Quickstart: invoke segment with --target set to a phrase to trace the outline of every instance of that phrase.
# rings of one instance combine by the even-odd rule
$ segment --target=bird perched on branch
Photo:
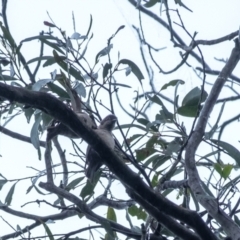
[[[101,122],[99,126],[95,131],[106,144],[107,145],[112,149],[114,149],[115,145],[115,141],[112,134],[112,129],[113,131],[116,121],[117,123],[117,118],[116,116],[111,114],[104,118]],[[93,182],[95,172],[101,167],[103,163],[101,158],[97,152],[89,145],[88,144],[86,155],[86,165],[87,163],[86,171],[86,175],[90,181],[91,182]]]
[[[58,135],[62,135],[71,138],[78,138],[82,137],[78,135],[67,127],[67,126],[60,122],[56,120],[55,119],[52,123],[52,126],[48,127],[47,132],[47,141],[49,141]],[[97,128],[95,123],[94,120],[87,114],[82,112],[80,113],[76,113],[79,119],[84,123],[90,128],[95,129]]]

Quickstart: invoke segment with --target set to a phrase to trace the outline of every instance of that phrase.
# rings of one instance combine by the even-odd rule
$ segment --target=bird
[[[78,135],[67,127],[67,126],[60,122],[55,120],[53,120],[51,124],[53,126],[48,127],[47,132],[47,141],[48,141],[52,140],[55,136],[60,135],[62,135],[71,138],[78,138],[82,137]],[[82,112],[80,113],[76,113],[79,119],[83,122],[90,128],[95,129],[97,128],[95,123],[94,120],[86,113]]]
[[[94,130],[103,141],[112,149],[114,149],[115,145],[115,141],[113,136],[112,131],[114,128],[117,121],[117,117],[115,115],[111,114],[107,116],[100,122],[100,124],[96,130]],[[85,173],[90,182],[93,183],[94,179],[95,172],[102,166],[103,162],[101,158],[97,152],[93,149],[91,145],[88,145],[86,152],[86,162]]]

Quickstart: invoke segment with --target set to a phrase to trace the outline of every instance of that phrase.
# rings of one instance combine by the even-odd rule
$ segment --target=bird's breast
[[[108,131],[98,129],[96,130],[95,130],[98,135],[106,144],[107,145],[112,149],[114,149],[115,144],[112,134]]]

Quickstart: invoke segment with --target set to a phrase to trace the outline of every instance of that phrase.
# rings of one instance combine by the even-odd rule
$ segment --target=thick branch
[[[202,109],[199,117],[198,122],[188,142],[186,149],[185,162],[186,160],[186,168],[188,173],[189,179],[188,183],[191,189],[195,194],[201,204],[206,208],[213,218],[215,218],[221,225],[226,233],[234,239],[239,239],[236,237],[240,237],[240,231],[238,227],[219,207],[217,200],[209,197],[204,190],[201,185],[201,181],[196,167],[195,160],[195,155],[197,148],[201,142],[204,135],[205,130],[207,122],[211,112],[222,89],[227,79],[231,74],[237,64],[239,60],[240,54],[240,50],[239,45],[237,41],[235,41],[236,45],[233,49],[230,57],[228,61],[222,70],[216,81],[213,86],[211,91]]]
[[[135,192],[140,196],[144,196],[144,200],[166,214],[187,224],[192,227],[196,231],[201,232],[203,228],[208,229],[208,228],[200,217],[195,212],[181,208],[167,199],[157,194],[144,183],[141,178],[126,165],[123,163],[121,158],[105,144],[97,134],[83,123],[79,119],[75,113],[56,98],[44,92],[34,92],[21,88],[15,87],[0,83],[0,96],[9,100],[29,105],[36,108],[41,109],[64,124],[77,134],[79,135],[99,153],[104,162],[109,168],[119,179],[125,186]]]

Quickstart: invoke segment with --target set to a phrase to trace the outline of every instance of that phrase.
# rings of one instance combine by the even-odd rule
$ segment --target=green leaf
[[[214,165],[214,169],[218,172],[221,177],[222,177],[222,168],[220,164],[219,163],[215,163]]]
[[[8,181],[4,179],[5,180],[0,180],[0,190],[1,190],[5,183],[6,184]]]
[[[43,56],[41,57],[37,57],[30,60],[25,64],[27,65],[37,61],[38,62],[43,60],[47,60],[54,57],[50,56]]]
[[[18,182],[17,182],[13,184],[8,193],[5,199],[5,204],[9,206],[11,204],[13,195],[15,190],[15,187]]]
[[[235,160],[238,166],[240,166],[240,153],[235,147],[228,143],[223,141],[211,139],[211,141],[224,149],[229,155],[230,156]]]
[[[195,106],[184,106],[180,107],[177,109],[177,113],[183,116],[188,117],[196,117],[198,110],[198,105],[193,105]]]
[[[104,56],[110,53],[111,48],[112,50],[113,44],[110,44],[110,45],[106,47],[100,51],[99,52],[96,56],[95,61],[95,63],[97,63],[100,57]]]
[[[188,93],[187,94],[184,98],[182,102],[182,106],[198,106],[200,99],[202,90],[197,87],[196,87],[193,89]],[[206,91],[204,90],[200,104],[201,103],[203,103],[206,99],[208,95]]]
[[[29,123],[32,116],[35,110],[32,109],[34,108],[28,107],[24,109],[23,109],[25,116],[27,120],[27,123]]]
[[[155,160],[154,158],[154,161],[152,163],[153,170],[156,170],[168,160],[170,159],[170,156],[160,155],[159,154]]]
[[[31,142],[36,149],[39,149],[40,145],[39,140],[39,134],[38,130],[40,122],[41,122],[41,114],[37,114],[36,117],[35,121],[32,127],[30,135],[31,141]]]
[[[92,15],[90,15],[90,22],[88,30],[86,36],[88,36],[90,32],[92,25]]]
[[[232,170],[233,166],[234,165],[228,164],[224,166],[222,172],[222,177],[226,180],[229,176]]]
[[[17,79],[8,75],[0,74],[0,80],[9,81],[13,81],[18,80],[20,79]]]
[[[149,0],[148,2],[144,4],[144,7],[148,8],[152,7],[160,1],[161,0]]]
[[[152,179],[151,181],[152,187],[156,187],[159,183],[158,179],[158,175],[156,174],[155,174]]]
[[[136,205],[132,205],[132,206],[128,208],[128,213],[132,216],[136,216],[138,211],[138,207]]]
[[[56,63],[56,62],[55,58],[51,56],[51,57],[48,58],[43,65],[43,67],[51,66],[52,65]],[[59,59],[60,57],[62,61],[66,60],[67,58],[64,56],[59,56]]]
[[[46,130],[49,125],[49,124],[53,118],[51,118],[53,117],[49,115],[44,112],[42,112],[42,126],[43,130]]]
[[[70,99],[70,98],[67,92],[57,85],[51,82],[50,81],[47,85],[50,90],[54,93],[56,94],[63,99],[68,100],[66,99]]]
[[[57,44],[46,40],[47,39],[39,38],[42,42],[54,49],[59,52],[63,54],[65,54],[63,50],[60,48],[59,48]]]
[[[169,86],[175,86],[179,83],[180,84],[184,84],[186,83],[182,80],[178,79],[177,80],[173,80],[169,82],[166,84],[164,84],[160,91],[167,89]]]
[[[103,72],[103,79],[107,76],[109,71],[112,67],[112,64],[111,63],[107,63],[104,65]]]
[[[49,240],[54,240],[53,234],[52,233],[50,229],[47,225],[46,223],[42,222],[43,225],[46,232],[48,236]]]
[[[132,72],[138,79],[141,85],[142,85],[141,79],[142,81],[144,78],[144,77],[137,65],[133,62],[127,59],[123,59],[119,61],[119,65],[122,64],[126,64],[130,67]]]
[[[16,45],[14,40],[12,36],[8,30],[8,29],[3,26],[1,22],[1,27],[0,25],[1,28],[5,39],[7,39],[9,43],[13,50],[13,48],[16,48]]]
[[[136,152],[136,157],[138,161],[140,161],[144,160],[150,156],[157,151],[153,148],[140,148],[142,149],[137,149]]]
[[[107,234],[107,240],[113,240],[115,239],[114,235],[115,235],[111,227],[110,223],[105,220],[101,220],[99,221],[102,226],[105,230]]]
[[[234,220],[239,227],[240,227],[240,221],[238,217],[236,216],[238,215],[234,215]]]
[[[88,181],[87,179],[87,183],[82,189],[80,195],[83,198],[81,199],[85,199],[87,195],[88,197],[90,194],[90,196],[94,193],[94,189],[101,175],[101,172],[99,171],[98,170],[95,174],[93,183],[90,183],[89,179]]]
[[[117,222],[117,218],[114,210],[112,207],[108,207],[107,215],[107,219],[112,221]]]
[[[55,25],[47,21],[42,22],[45,23],[43,24],[49,27],[57,27]]]
[[[128,208],[128,211],[131,216],[136,216],[138,220],[139,219],[146,220],[147,215],[146,212],[141,208],[143,207],[139,207],[139,209],[136,205],[132,205],[132,206]]]
[[[111,85],[117,87],[118,86],[128,88],[133,88],[130,86],[125,84],[117,83],[111,83]]]
[[[72,189],[76,189],[74,188],[86,177],[81,177],[77,178],[72,181],[66,186],[66,190],[69,191]]]
[[[75,77],[76,80],[81,80],[79,81],[85,82],[84,78],[82,77],[81,73],[71,66],[68,66],[67,63],[62,60],[61,56],[59,56],[55,50],[53,50],[53,54],[56,61],[60,67],[61,67],[67,72],[74,77]]]
[[[154,97],[149,96],[149,99],[153,102],[161,106],[162,108],[162,110],[166,118],[167,119],[168,119],[172,120],[173,118],[173,114],[167,110],[167,109],[164,105],[160,98],[156,95],[152,96]]]

